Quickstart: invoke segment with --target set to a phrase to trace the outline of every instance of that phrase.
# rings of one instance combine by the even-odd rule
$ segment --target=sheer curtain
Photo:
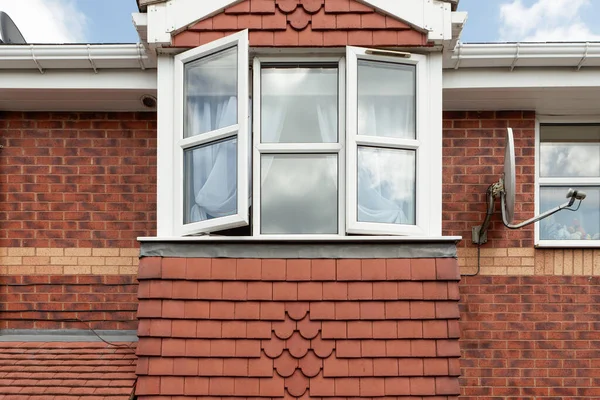
[[[225,141],[206,145],[192,151],[192,183],[194,203],[189,211],[190,215],[189,222],[195,222],[234,214],[237,209],[237,142],[234,137]],[[234,96],[227,98],[219,98],[207,97],[188,100],[189,113],[187,133],[206,132],[235,124],[237,120],[237,100]]]
[[[415,224],[414,208],[415,190],[414,182],[415,176],[414,157],[402,157],[397,150],[384,150],[380,152],[374,151],[359,151],[358,158],[358,221],[397,224]],[[383,97],[363,98],[359,105],[359,134],[377,136],[413,139],[415,134],[414,96],[403,96],[391,99]],[[386,156],[384,152],[392,152],[397,153],[397,157]],[[405,208],[409,214],[405,214]]]
[[[285,119],[287,112],[287,107],[282,98],[271,97],[267,98],[263,97],[261,107],[261,142],[266,143],[276,143],[280,140],[283,130]],[[264,157],[264,162],[260,160],[263,167],[261,173],[261,186],[263,185],[267,177],[275,157],[268,155]]]

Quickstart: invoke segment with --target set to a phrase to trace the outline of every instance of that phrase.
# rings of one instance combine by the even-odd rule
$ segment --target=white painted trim
[[[579,117],[575,116],[568,116],[564,117],[537,115],[535,125],[535,166],[534,189],[535,193],[534,208],[535,215],[547,210],[540,210],[541,188],[545,186],[562,186],[566,189],[574,185],[581,186],[600,186],[600,177],[593,177],[589,178],[581,177],[553,178],[548,178],[540,177],[540,141],[541,125],[551,123],[573,124],[600,123],[600,117],[586,116]],[[596,248],[600,247],[600,240],[544,240],[540,239],[540,222],[536,222],[534,226],[534,246],[541,248]],[[569,212],[567,211],[558,211],[561,212]]]
[[[469,68],[454,70],[447,69],[443,71],[443,86],[445,90],[476,89],[501,89],[524,88],[534,89],[539,88],[567,88],[580,87],[585,88],[600,87],[600,75],[596,69],[584,69],[579,71],[567,68],[547,68],[535,67],[524,69],[517,69],[511,72],[508,68]]]
[[[0,46],[0,69],[33,69],[42,72],[49,69],[83,69],[100,71],[106,69],[151,69],[156,68],[156,64],[148,55],[143,45],[139,44],[34,44],[29,45],[6,45]]]
[[[504,67],[511,70],[521,67],[573,67],[577,69],[600,66],[600,42],[565,42],[561,43],[501,43],[467,44],[459,43],[453,51],[446,54],[443,67],[449,69],[470,68],[493,68]]]
[[[258,242],[271,241],[275,242],[298,241],[314,242],[315,240],[326,242],[357,242],[361,243],[366,242],[385,242],[408,243],[413,242],[417,243],[422,242],[457,242],[463,239],[461,236],[349,236],[327,235],[306,235],[298,236],[294,235],[268,236],[214,236],[206,235],[204,236],[195,236],[179,237],[175,236],[137,237],[137,240],[141,242],[240,242]]]
[[[177,143],[173,148],[172,166],[174,186],[172,207],[174,211],[173,220],[173,234],[181,236],[231,228],[248,225],[249,221],[248,210],[249,189],[248,184],[248,148],[249,144],[248,119],[248,92],[249,88],[248,63],[248,30],[240,32],[184,52],[174,57],[174,78],[172,82],[174,89],[172,100],[174,110],[172,142]],[[184,138],[184,64],[231,47],[237,47],[238,117],[235,125],[202,134]],[[237,138],[237,213],[234,215],[186,224],[183,223],[184,211],[183,207],[184,189],[184,150],[191,147],[208,144],[228,138]]]
[[[157,88],[157,79],[156,70],[149,70],[143,71],[138,69],[120,70],[103,70],[95,74],[91,69],[79,70],[58,70],[45,74],[41,74],[36,70],[24,70],[8,70],[0,72],[0,90],[33,90],[38,89],[59,91],[64,90],[80,90],[102,91],[109,90],[122,92],[136,90],[144,90],[153,94]]]
[[[171,36],[183,30],[196,22],[216,14],[242,0],[170,0],[164,3],[155,4],[147,6],[148,20],[147,36],[149,43],[154,46],[171,45]],[[428,40],[440,43],[452,40],[452,17],[451,4],[438,0],[358,0],[365,4],[405,22],[417,30],[428,33]]]
[[[175,218],[174,205],[175,203],[174,194],[177,190],[175,182],[178,182],[173,175],[174,157],[174,141],[173,135],[175,110],[174,75],[174,58],[168,55],[159,55],[158,60],[158,68],[157,83],[158,87],[157,96],[157,236],[172,236],[176,233],[174,228]]]
[[[271,56],[267,57],[255,57],[253,61],[253,176],[253,213],[252,217],[253,235],[261,237],[300,238],[304,237],[313,239],[323,237],[339,237],[345,235],[344,211],[345,207],[345,183],[344,179],[345,167],[345,156],[344,151],[345,137],[344,133],[345,109],[345,62],[343,57],[293,56],[276,57]],[[338,161],[338,234],[326,235],[317,235],[313,234],[297,235],[264,234],[260,232],[261,218],[260,206],[261,202],[261,154],[301,154],[336,154]],[[338,143],[261,143],[261,76],[260,72],[263,64],[274,63],[286,63],[284,62],[330,64],[334,62],[338,63]]]
[[[441,125],[442,121],[441,98],[441,57],[433,58],[431,66],[428,56],[412,54],[409,59],[368,55],[367,49],[348,46],[347,51],[347,137],[347,174],[346,185],[348,189],[346,215],[347,232],[355,234],[377,234],[420,235],[441,234]],[[358,145],[367,145],[375,147],[416,150],[416,225],[399,225],[369,222],[358,222],[357,217],[357,153]],[[416,66],[416,106],[417,110],[416,123],[417,128],[415,140],[387,138],[359,135],[357,131],[357,83],[358,76],[357,65],[358,59],[364,59],[414,65]],[[432,207],[439,211],[439,223],[432,224]],[[440,188],[432,191],[434,183],[439,183]],[[432,160],[435,155],[439,157],[438,162]],[[436,138],[440,142],[437,145],[433,143]],[[440,70],[432,76],[432,72],[436,69]],[[430,87],[433,83],[437,87]],[[439,96],[434,95],[439,91]]]

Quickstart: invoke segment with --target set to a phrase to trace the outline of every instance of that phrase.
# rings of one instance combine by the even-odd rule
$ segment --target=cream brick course
[[[533,248],[509,248],[508,247],[507,252],[508,257],[516,257],[514,256],[523,257],[534,257],[535,255],[535,249]]]
[[[521,258],[521,265],[524,266],[529,266],[533,267],[535,264],[535,258],[533,257],[523,257],[525,258]]]
[[[93,248],[92,251],[92,256],[100,256],[111,257],[115,257],[119,256],[120,252],[120,249],[116,248],[117,249],[107,248]]]
[[[4,257],[0,257],[0,265],[8,266],[17,265],[21,265],[23,264],[22,259],[22,257],[14,256],[8,256]]]
[[[105,258],[103,257],[78,257],[78,265],[87,265],[94,266],[105,265]]]
[[[87,275],[91,274],[91,266],[64,266],[63,270],[65,275]]]
[[[36,266],[35,269],[35,274],[52,275],[62,275],[63,273],[64,267],[62,266]]]
[[[76,256],[80,257],[87,256],[91,256],[92,254],[92,249],[90,248],[66,248],[68,249],[64,249],[64,255],[67,256]]]
[[[481,248],[481,257],[505,257],[509,254],[508,253],[506,248]]]
[[[581,250],[574,250],[573,253],[573,273],[576,275],[583,275],[583,251]]]
[[[46,265],[50,264],[50,257],[40,256],[36,256],[32,257],[23,257],[22,260],[23,265]]]
[[[8,256],[35,256],[35,248],[34,248],[13,247],[8,248]]]
[[[92,267],[102,267],[94,270],[99,274],[120,274],[133,275],[137,274],[139,249],[134,248],[114,249],[68,248],[11,248],[5,247],[0,249],[0,275],[15,274],[39,275],[58,274],[92,274]]]
[[[104,266],[106,265],[99,266],[93,265],[92,267],[91,265],[92,272],[90,272],[94,275],[115,275],[119,274],[119,267],[117,266]]]
[[[20,265],[22,266],[8,266],[8,270],[7,274],[10,275],[33,275],[35,272],[35,267],[33,266],[24,266]]]
[[[106,257],[105,260],[105,265],[115,266],[123,266],[132,265],[132,259],[129,257]]]
[[[140,251],[138,248],[122,248],[118,250],[120,250],[120,254],[118,255],[125,257],[134,257],[137,259],[139,259]]]
[[[62,248],[36,248],[36,255],[39,256],[59,257],[64,255],[64,249]]]
[[[78,257],[51,257],[50,260],[50,264],[53,265],[65,265],[63,266],[72,265],[77,265],[78,263]]]
[[[119,274],[122,275],[137,275],[138,273],[138,267],[136,266],[123,266],[119,267]]]

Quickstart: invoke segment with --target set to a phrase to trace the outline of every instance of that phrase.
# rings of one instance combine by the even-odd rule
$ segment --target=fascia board
[[[114,90],[118,91],[137,90],[143,90],[155,92],[157,87],[156,70],[105,70],[95,73],[89,69],[83,70],[59,70],[46,74],[42,74],[34,70],[13,70],[3,71],[0,75],[0,90],[16,89],[23,90],[36,90],[40,89],[47,90]]]
[[[26,45],[0,46],[0,70],[15,69],[19,70],[26,69],[38,69],[42,71],[46,69],[113,69],[117,68],[128,69],[150,69],[156,67],[155,62],[149,58],[143,46],[139,44],[93,45],[66,45]]]

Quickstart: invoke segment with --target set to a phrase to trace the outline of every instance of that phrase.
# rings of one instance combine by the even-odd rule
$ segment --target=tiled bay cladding
[[[461,301],[461,347],[462,355],[461,400],[526,399],[548,400],[553,399],[600,399],[600,282],[600,277],[593,276],[477,276],[463,278],[460,285]]]
[[[238,32],[245,29],[249,29],[249,41],[251,46],[262,47],[339,47],[348,45],[359,46],[427,46],[427,35],[413,29],[405,23],[383,14],[363,3],[355,0],[243,0],[216,15],[197,22],[173,37],[173,47],[195,47]]]
[[[457,399],[459,388],[458,266],[456,259],[231,259],[146,257],[141,259],[139,273],[138,383],[137,392],[140,400],[177,398],[226,397],[348,398],[353,397],[408,399]]]
[[[68,113],[46,112],[0,112],[0,218],[4,227],[0,232],[0,329],[87,329],[88,323],[96,329],[136,329],[136,314],[138,236],[155,235],[156,205],[156,113]]]

